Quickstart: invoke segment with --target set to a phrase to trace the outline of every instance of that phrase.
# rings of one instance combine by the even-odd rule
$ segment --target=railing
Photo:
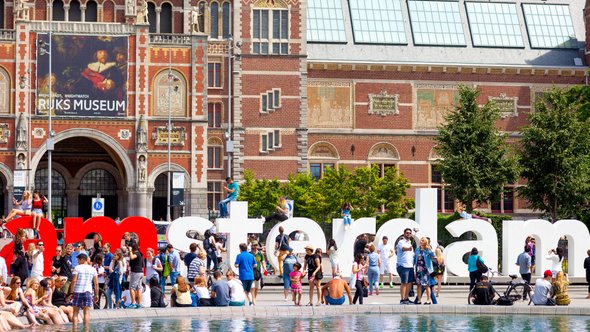
[[[16,34],[15,30],[8,30],[0,29],[0,40],[3,40],[12,41],[16,40]]]
[[[153,44],[179,45],[191,45],[191,36],[182,34],[150,34],[150,43]]]

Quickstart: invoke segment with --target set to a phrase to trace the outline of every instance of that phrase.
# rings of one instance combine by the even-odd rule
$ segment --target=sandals
[[[424,305],[430,305],[433,303],[429,302],[425,302]]]
[[[311,303],[306,304],[306,306],[313,306],[313,303],[309,302]]]

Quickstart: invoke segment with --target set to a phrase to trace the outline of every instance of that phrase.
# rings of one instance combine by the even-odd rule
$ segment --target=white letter
[[[333,229],[333,236],[338,248],[338,256],[340,271],[343,277],[348,277],[351,275],[354,250],[354,244],[358,236],[365,233],[374,234],[376,229],[376,218],[362,218],[352,221],[350,229],[346,230],[342,219],[332,219]]]
[[[475,233],[477,240],[473,241],[461,241],[450,244],[445,248],[444,253],[446,267],[449,273],[453,273],[457,276],[469,276],[467,265],[463,262],[462,258],[464,254],[470,252],[473,247],[477,248],[480,256],[484,259],[486,265],[494,270],[497,270],[498,258],[498,241],[497,234],[493,226],[486,221],[478,219],[471,219],[467,220],[461,219],[448,224],[446,228],[454,237],[458,237],[465,233],[470,231]]]
[[[167,242],[173,245],[177,249],[189,253],[190,251],[189,245],[198,241],[188,237],[187,232],[192,230],[196,231],[202,235],[204,234],[206,230],[210,229],[214,225],[209,221],[201,217],[182,217],[173,221],[167,228],[166,237]]]

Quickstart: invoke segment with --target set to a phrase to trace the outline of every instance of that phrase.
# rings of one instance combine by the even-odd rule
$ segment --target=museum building
[[[310,171],[318,179],[328,167],[360,167],[377,164],[382,171],[394,166],[411,181],[410,197],[416,188],[439,188],[439,211],[452,212],[454,203],[445,192],[442,177],[431,165],[438,159],[434,138],[447,110],[452,108],[460,83],[481,89],[480,103],[495,99],[503,114],[497,125],[515,142],[536,98],[552,87],[587,83],[590,2],[559,0],[458,0],[436,1],[412,0],[170,0],[156,1],[134,0],[0,0],[0,188],[0,211],[6,215],[12,207],[12,198],[27,190],[38,190],[47,195],[51,170],[51,207],[54,222],[66,216],[91,217],[93,197],[104,198],[104,215],[114,218],[138,215],[157,220],[167,219],[167,204],[171,204],[171,220],[183,215],[208,216],[223,196],[223,180],[229,175],[241,180],[245,169],[253,170],[258,177],[287,179],[290,173]],[[502,199],[488,206],[493,213],[530,214],[525,202],[514,195],[515,184],[506,187]]]

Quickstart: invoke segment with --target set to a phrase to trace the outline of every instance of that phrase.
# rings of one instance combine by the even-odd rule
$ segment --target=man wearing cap
[[[341,279],[340,275],[336,275],[333,279],[324,285],[321,289],[321,293],[322,303],[333,305],[342,305],[345,301],[346,297],[345,296],[344,291],[346,291],[349,300],[349,304],[352,304],[352,297],[350,289],[348,283]]]
[[[379,267],[380,269],[380,277],[381,279],[380,288],[384,288],[383,284],[386,274],[390,275],[389,276],[389,287],[393,289],[393,282],[392,284],[393,278],[392,271],[390,265],[390,261],[391,257],[393,257],[395,253],[392,245],[388,241],[388,237],[384,236],[382,239],[382,243],[378,245],[377,251],[380,257],[380,261],[381,263]]]
[[[44,244],[41,240],[37,245],[37,249],[33,251],[32,259],[31,278],[37,279],[39,281],[43,280],[44,261],[44,257],[43,253],[45,249]]]
[[[88,257],[86,253],[82,252],[77,255],[78,264],[74,269],[72,282],[73,296],[72,304],[74,308],[73,317],[73,323],[75,327],[78,322],[79,309],[83,308],[84,324],[86,327],[89,323],[90,315],[90,310],[93,306],[94,301],[98,301],[98,282],[97,271],[87,263]]]
[[[536,280],[535,284],[534,293],[531,300],[536,305],[548,305],[552,306],[556,304],[552,298],[552,284],[551,286],[552,271],[547,269],[544,273],[544,277]]]

